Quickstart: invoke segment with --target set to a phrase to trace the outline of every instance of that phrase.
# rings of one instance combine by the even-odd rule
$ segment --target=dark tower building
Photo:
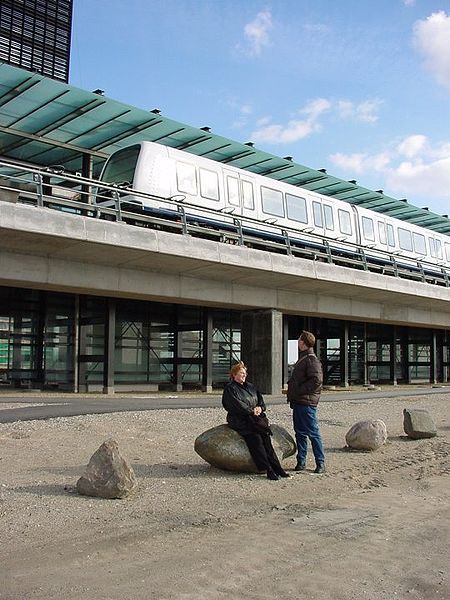
[[[32,71],[68,83],[72,17],[72,0],[0,0],[0,61]]]

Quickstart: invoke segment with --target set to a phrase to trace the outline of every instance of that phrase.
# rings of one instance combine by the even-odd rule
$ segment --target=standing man
[[[317,408],[322,388],[323,379],[322,366],[313,349],[315,342],[315,337],[311,332],[303,331],[298,339],[298,345],[300,353],[288,383],[287,401],[293,410],[293,423],[297,445],[297,463],[294,471],[302,471],[306,468],[307,446],[308,437],[310,439],[316,464],[315,473],[325,473],[325,459],[322,441],[317,420]]]

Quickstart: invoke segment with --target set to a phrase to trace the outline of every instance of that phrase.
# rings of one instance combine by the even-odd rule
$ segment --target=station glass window
[[[239,182],[237,178],[229,176],[227,176],[228,200],[229,204],[235,206],[239,206]]]
[[[384,222],[379,221],[377,222],[378,228],[378,230],[379,240],[381,244],[385,245],[387,244],[386,227]]]
[[[340,209],[339,208],[338,213],[339,228],[341,233],[345,235],[352,235],[352,227],[350,213],[347,211]]]
[[[283,195],[280,191],[269,188],[262,186],[261,189],[262,205],[262,209],[264,213],[269,214],[276,216],[284,217]]]
[[[324,204],[323,207],[325,224],[325,228],[328,230],[334,230],[334,219],[332,207],[333,206]]]
[[[425,238],[422,234],[414,233],[413,234],[413,240],[414,250],[417,254],[426,255],[426,247]]]
[[[362,217],[362,221],[363,235],[366,240],[371,241],[375,241],[375,237],[374,224],[372,219],[367,217]]]
[[[219,187],[218,176],[217,172],[209,170],[202,168],[199,169],[200,181],[200,192],[202,197],[212,200],[219,201]]]
[[[181,162],[177,162],[176,166],[177,176],[177,185],[178,191],[186,193],[192,195],[197,195],[197,188],[196,173],[195,166],[185,163]]]
[[[413,249],[411,232],[405,229],[399,227],[398,229],[399,243],[401,249],[408,251],[412,251]]]
[[[392,225],[387,223],[386,227],[387,235],[387,240],[388,246],[393,247],[395,247],[395,242],[394,229]]]
[[[253,184],[248,181],[242,181],[242,186],[243,206],[244,208],[252,210],[254,209],[254,197]]]
[[[291,194],[286,194],[286,198],[287,212],[288,218],[302,223],[307,223],[308,221],[307,208],[306,203],[306,199],[302,197],[295,196]]]
[[[323,228],[323,219],[322,204],[316,201],[312,203],[313,209],[314,226]]]

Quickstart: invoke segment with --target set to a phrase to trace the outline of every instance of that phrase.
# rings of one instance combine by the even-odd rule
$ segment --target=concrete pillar
[[[105,318],[104,351],[103,380],[103,394],[110,394],[114,393],[114,366],[115,342],[116,305],[114,299],[108,299]]]
[[[431,337],[430,354],[430,383],[435,385],[438,381],[438,363],[437,356],[438,358],[437,345],[437,334],[436,330],[432,330],[431,334],[432,338]]]
[[[203,361],[202,384],[202,391],[207,392],[212,392],[212,366],[213,358],[212,347],[213,325],[213,318],[210,310],[205,308],[204,310],[203,325]]]
[[[280,394],[282,387],[283,365],[283,314],[279,311],[271,309],[258,311],[250,311],[242,313],[241,322],[241,355],[249,370],[249,381],[255,385],[263,394]]]
[[[397,385],[396,362],[397,364],[397,329],[394,325],[392,328],[392,332],[390,346],[390,380],[393,385]]]
[[[349,357],[350,352],[349,343],[349,321],[344,322],[343,330],[341,334],[340,347],[341,373],[341,385],[344,387],[349,387]]]

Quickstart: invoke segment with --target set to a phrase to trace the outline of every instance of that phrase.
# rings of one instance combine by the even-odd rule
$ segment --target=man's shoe
[[[305,470],[306,466],[306,464],[301,462],[297,462],[296,467],[295,465],[294,471],[299,472]]]
[[[324,464],[318,464],[315,469],[314,472],[314,473],[318,474],[322,474],[325,473],[326,469]]]

